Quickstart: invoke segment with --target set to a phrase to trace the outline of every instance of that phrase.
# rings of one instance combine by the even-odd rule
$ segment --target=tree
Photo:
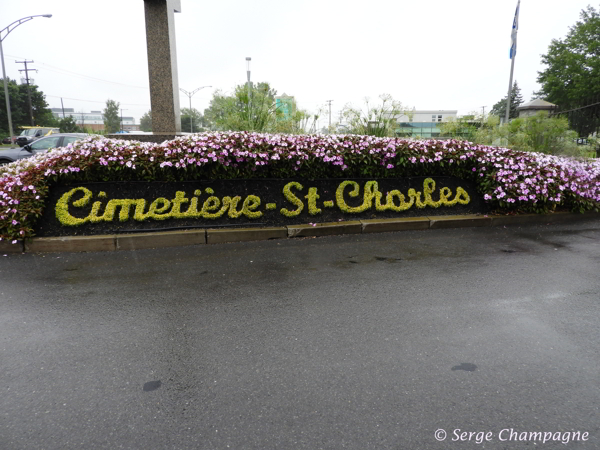
[[[369,99],[365,99],[366,110],[358,109],[349,104],[345,106],[342,112],[343,118],[347,121],[350,133],[363,135],[386,136],[393,136],[395,133],[395,126],[398,119],[403,115],[410,115],[402,105],[402,103],[393,99],[391,95],[383,93],[380,97],[382,104],[374,106],[370,104]]]
[[[147,112],[140,118],[140,125],[141,131],[150,132],[152,131],[152,115],[151,110]]]
[[[511,92],[511,99],[510,104],[509,119],[513,119],[518,117],[518,112],[517,108],[524,102],[521,91],[515,79]],[[506,110],[506,106],[508,95],[508,93],[505,97],[494,105],[490,113],[490,114],[495,115],[501,118],[505,118]]]
[[[278,113],[276,108],[275,97],[277,91],[271,88],[268,82],[261,82],[251,86],[250,99],[246,84],[236,86],[233,95],[224,95],[221,90],[214,91],[209,107],[204,112],[204,116],[208,125],[212,129],[239,131],[257,131],[266,132],[273,131]]]
[[[476,143],[488,145],[499,145],[522,151],[531,151],[557,155],[580,156],[582,148],[578,148],[576,141],[577,133],[569,129],[569,124],[567,119],[563,117],[549,117],[547,112],[543,111],[534,116],[513,119],[509,124],[499,125],[499,116],[490,115],[487,121],[476,133]]]
[[[7,84],[10,99],[11,113],[11,117],[13,125],[13,132],[16,132],[19,127],[25,125],[30,125],[29,106],[27,92],[27,85],[23,84],[19,84],[14,80],[8,79]],[[40,126],[56,126],[56,121],[49,108],[42,91],[38,90],[38,85],[30,85],[34,122]],[[8,118],[5,106],[5,96],[4,89],[0,89],[0,122],[0,132],[8,133]]]
[[[600,12],[589,6],[580,12],[580,19],[570,30],[564,39],[553,39],[546,54],[542,56],[542,64],[548,67],[544,70],[538,73],[537,81],[542,85],[539,93],[548,101],[560,106],[562,110],[585,105],[590,102],[590,98],[600,95]]]
[[[60,128],[60,132],[63,133],[70,133],[79,132],[80,128],[77,124],[75,120],[72,116],[68,116],[58,121],[58,127]]]
[[[119,108],[120,104],[110,99],[106,101],[106,106],[103,112],[105,131],[108,133],[114,133],[120,130],[120,125]]]
[[[196,132],[203,131],[202,127],[203,123],[203,116],[199,111],[194,108],[191,109],[187,108],[181,108],[181,132]]]
[[[441,129],[441,136],[446,137],[465,139],[470,141],[474,139],[477,128],[481,123],[482,116],[474,112],[473,113],[456,118],[450,117],[439,125]]]
[[[248,89],[246,84],[236,86],[233,95],[227,95],[219,90],[214,92],[209,107],[205,109],[202,121],[204,126],[212,130],[249,131],[272,132],[276,133],[297,134],[306,133],[309,129],[314,132],[319,115],[311,115],[307,111],[297,108],[295,102],[288,108],[288,114],[285,114],[282,108],[278,108],[275,98],[277,91],[266,82],[261,82],[251,86],[250,103],[248,99]]]

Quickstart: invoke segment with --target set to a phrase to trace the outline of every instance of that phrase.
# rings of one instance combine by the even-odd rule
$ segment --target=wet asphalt
[[[465,449],[600,448],[600,221],[588,221],[575,224],[439,230],[268,241],[108,253],[0,255],[0,449]],[[543,443],[521,433],[550,432],[568,444],[553,440]],[[579,442],[573,442],[571,432],[579,432]]]

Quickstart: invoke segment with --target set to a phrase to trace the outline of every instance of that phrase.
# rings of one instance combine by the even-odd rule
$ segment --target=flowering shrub
[[[506,211],[545,213],[554,210],[559,206],[575,211],[598,210],[600,203],[600,162],[584,162],[572,159],[484,146],[456,140],[441,141],[429,140],[424,141],[351,135],[276,135],[241,132],[220,132],[189,135],[159,144],[109,139],[96,136],[79,141],[64,148],[15,162],[0,168],[0,238],[14,240],[34,236],[34,223],[42,214],[49,189],[52,185],[97,181],[181,181],[203,179],[288,178],[308,179],[321,178],[396,178],[408,176],[451,176],[474,181],[480,194],[493,208]]]

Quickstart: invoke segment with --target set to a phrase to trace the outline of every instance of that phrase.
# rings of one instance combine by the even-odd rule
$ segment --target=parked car
[[[30,157],[36,154],[46,152],[48,149],[64,147],[71,143],[89,136],[88,134],[82,133],[57,133],[46,137],[41,138],[30,144],[26,144],[23,148],[19,149],[13,148],[4,150],[0,150],[0,165],[7,164],[14,161]]]
[[[16,143],[17,136],[13,136],[11,142],[11,137],[9,136],[6,137],[2,139],[2,144],[12,144]]]
[[[18,136],[16,141],[19,146],[22,147],[33,142],[42,137],[50,135],[56,133],[60,132],[59,128],[45,127],[23,127],[25,128],[19,136]]]

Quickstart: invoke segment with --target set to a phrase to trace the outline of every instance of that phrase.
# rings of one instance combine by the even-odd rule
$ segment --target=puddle
[[[460,365],[452,367],[451,370],[453,371],[460,370],[472,372],[476,371],[477,367],[475,364],[469,363],[461,363]]]
[[[160,380],[155,380],[157,381],[152,381],[146,382],[143,386],[143,391],[146,392],[152,391],[156,390],[160,388],[162,384]]]

